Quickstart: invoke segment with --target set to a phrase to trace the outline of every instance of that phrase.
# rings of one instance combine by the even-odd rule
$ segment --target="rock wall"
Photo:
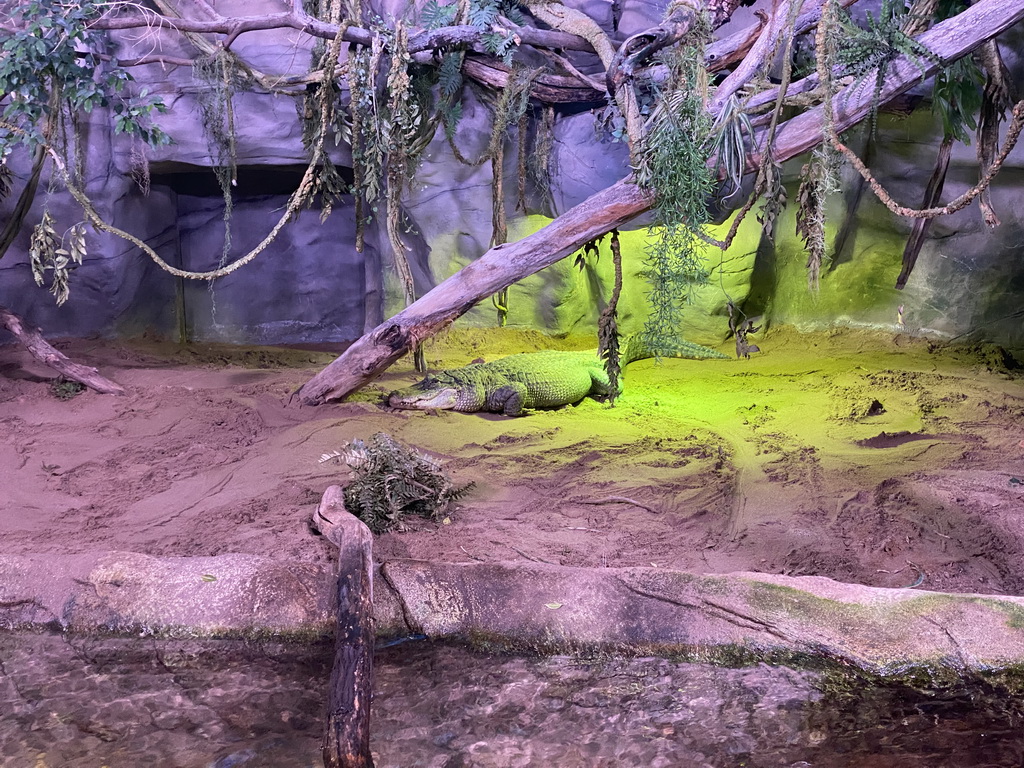
[[[909,224],[892,216],[848,173],[846,191],[831,202],[831,255],[817,291],[807,289],[804,252],[794,233],[794,205],[784,213],[775,245],[761,241],[753,215],[729,254],[708,253],[713,277],[686,312],[685,336],[708,344],[726,336],[725,302],[731,300],[771,320],[815,328],[837,323],[886,327],[956,337],[966,334],[1024,348],[1024,330],[1018,305],[1024,285],[1021,251],[1024,240],[1024,146],[1014,151],[992,191],[1003,226],[990,232],[981,222],[977,205],[934,223],[906,291],[893,289]],[[57,185],[47,194],[45,181],[25,229],[0,266],[0,299],[51,335],[133,335],[148,331],[166,337],[253,343],[345,342],[353,339],[401,307],[401,293],[390,264],[390,248],[376,221],[369,227],[365,253],[355,253],[352,208],[339,206],[322,226],[316,209],[303,212],[255,262],[213,284],[172,278],[126,242],[89,231],[89,259],[72,277],[71,299],[59,309],[45,290],[34,287],[27,259],[30,228],[48,206],[62,230],[82,218],[77,206]],[[161,95],[172,110],[158,119],[175,144],[148,152],[152,184],[147,196],[131,180],[139,165],[128,140],[111,135],[109,116],[99,109],[88,118],[86,134],[87,190],[108,220],[146,240],[170,263],[194,270],[214,269],[223,259],[223,203],[207,169],[214,163],[202,124],[199,95],[206,86],[186,68],[151,65],[136,70],[138,85]],[[486,251],[491,241],[491,166],[458,163],[442,134],[427,148],[405,201],[407,228],[404,236],[419,295]],[[234,207],[232,261],[260,241],[279,217],[305,160],[294,97],[239,93],[234,100],[240,172]],[[506,185],[511,237],[522,237],[628,172],[627,149],[603,133],[596,109],[559,112],[553,133],[551,195],[530,189],[528,211],[516,213],[514,183]],[[587,258],[579,269],[569,259],[513,287],[509,321],[561,333],[590,330],[611,289],[611,259],[605,242],[599,259]],[[859,142],[876,174],[901,202],[916,206],[930,171],[938,138],[933,117],[926,110],[905,121],[883,117],[876,138]],[[310,45],[289,31],[243,34],[237,49],[253,67],[280,77],[299,75],[308,67]],[[620,318],[628,330],[640,327],[646,314],[644,272],[645,221],[636,221],[636,231],[622,233],[627,277]],[[586,0],[585,7],[620,37],[649,26],[660,18],[660,8],[644,2],[619,9],[613,3]],[[469,88],[457,143],[465,156],[482,155],[490,132],[490,109]],[[966,189],[977,175],[973,147],[959,147],[954,154],[944,200]],[[224,14],[281,10],[282,0],[218,2]],[[1018,56],[1024,34],[1012,30],[1002,45],[1017,81],[1024,75]],[[167,55],[192,56],[196,51],[180,38],[161,31],[158,42]],[[515,179],[516,129],[507,138],[505,180]],[[465,321],[481,326],[495,322],[494,308],[481,305]],[[795,199],[799,161],[787,165],[790,200]],[[332,150],[338,165],[351,164],[344,144]],[[24,179],[27,159],[14,156],[10,165]],[[0,212],[8,214],[15,200],[0,202]],[[111,50],[128,50],[124,36]],[[895,326],[901,305],[904,328]]]

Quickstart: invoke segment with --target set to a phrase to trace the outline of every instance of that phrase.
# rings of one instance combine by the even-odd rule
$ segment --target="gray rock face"
[[[354,248],[354,221],[343,212],[330,217],[321,226],[317,210],[303,210],[251,264],[213,282],[188,280],[182,287],[189,337],[239,343],[282,344],[356,339],[362,333],[365,285],[363,258]],[[179,196],[178,201],[178,222],[182,268],[199,272],[217,269],[222,258],[224,238],[223,202],[219,197]],[[247,253],[264,239],[280,216],[287,199],[283,194],[243,199],[235,203],[231,224],[232,250],[228,264]]]
[[[0,300],[52,335],[185,334],[192,338],[253,343],[339,342],[354,339],[402,306],[402,300],[380,214],[368,227],[366,253],[354,253],[353,208],[343,205],[321,226],[316,210],[303,212],[255,262],[213,285],[171,278],[131,245],[115,237],[89,232],[87,262],[72,275],[71,300],[59,309],[45,290],[34,287],[26,256],[31,228],[48,206],[61,232],[82,218],[79,208],[57,185],[51,194],[41,194],[20,237],[0,266]],[[720,274],[687,311],[685,335],[708,344],[725,336],[724,302],[752,296],[750,312],[809,327],[841,323],[895,328],[899,306],[904,329],[950,337],[966,334],[1012,346],[1024,346],[1019,304],[1022,287],[1024,148],[1017,147],[993,187],[993,200],[1004,225],[990,232],[980,221],[976,205],[934,223],[906,291],[893,289],[909,224],[890,215],[867,191],[857,198],[852,175],[845,195],[833,201],[832,254],[816,294],[806,289],[805,252],[793,232],[794,205],[781,222],[776,246],[757,244],[754,232],[721,260]],[[128,139],[110,134],[110,115],[98,109],[86,121],[87,189],[105,219],[146,240],[167,262],[195,270],[213,269],[222,259],[222,204],[216,190],[199,192],[180,180],[213,164],[199,104],[208,86],[187,67],[152,64],[135,70],[139,86],[161,95],[172,110],[158,120],[176,143],[148,153],[154,184],[146,197],[129,178],[138,165]],[[420,295],[486,251],[491,241],[491,167],[461,165],[441,135],[426,150],[406,199],[405,243]],[[236,193],[232,260],[260,241],[279,216],[305,157],[294,96],[239,93],[233,98],[240,180]],[[560,214],[629,172],[626,146],[601,135],[594,111],[560,114],[554,127],[550,205],[537,190],[529,190],[530,214]],[[579,274],[567,262],[514,288],[517,306],[509,320],[559,333],[591,329],[611,289],[604,262]],[[907,122],[884,118],[867,154],[870,167],[902,203],[916,205],[931,169],[938,138],[932,116],[923,111]],[[251,66],[272,77],[298,76],[308,69],[312,42],[284,29],[242,35],[236,49]],[[577,2],[617,39],[656,25],[664,11],[658,3]],[[492,111],[467,87],[458,144],[464,155],[476,159],[486,150]],[[627,282],[622,315],[638,326],[646,313],[642,242],[626,253]],[[505,173],[510,232],[531,232],[538,224],[516,212],[516,128],[506,138]],[[960,147],[954,154],[944,201],[966,189],[976,178],[974,147]],[[236,1],[218,4],[218,13],[254,14],[284,10],[284,0]],[[170,56],[195,56],[193,44],[166,30],[156,33],[153,45]],[[1018,52],[1023,32],[1011,29],[1002,48],[1017,81],[1024,73]],[[495,314],[488,308],[474,311],[470,322],[491,324]],[[112,54],[132,50],[130,38],[120,35],[111,44]],[[336,164],[351,164],[346,146],[330,148]],[[22,180],[28,171],[24,156],[10,160]],[[790,200],[794,200],[798,161],[790,166]],[[386,15],[400,15],[404,3],[381,5]],[[718,32],[727,36],[750,15],[746,15]],[[251,186],[245,180],[262,168],[263,180]],[[9,213],[15,200],[0,201],[0,212]]]

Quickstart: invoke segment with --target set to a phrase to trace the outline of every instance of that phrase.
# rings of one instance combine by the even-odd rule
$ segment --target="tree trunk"
[[[482,300],[574,252],[584,244],[650,209],[653,200],[627,178],[596,194],[523,240],[494,248],[363,337],[297,391],[300,402],[311,405],[344,398],[374,378],[416,344],[437,333]],[[1024,4],[1014,0],[981,0],[961,14],[932,28],[916,38],[947,63],[961,57],[1024,18]],[[809,150],[822,141],[823,109],[818,106],[782,124],[777,132],[773,155],[779,163]],[[938,70],[937,65],[919,60],[914,64],[902,58],[892,66],[879,100],[882,105]],[[833,122],[838,133],[863,120],[869,112],[873,94],[871,88],[854,88],[836,96]],[[753,156],[749,167],[755,168],[759,158]]]
[[[367,526],[345,510],[342,489],[338,486],[331,486],[326,490],[314,515],[313,525],[339,548],[338,599],[335,656],[328,695],[328,717],[322,749],[325,768],[373,768],[369,739],[370,709],[374,636],[372,594],[372,535]]]
[[[8,220],[0,234],[0,259],[4,256],[22,228],[24,221],[35,199],[43,166],[46,158],[45,148],[41,145],[36,148],[29,177]]]
[[[124,394],[124,389],[119,385],[101,376],[96,369],[73,362],[44,339],[38,329],[26,328],[22,319],[8,308],[0,305],[0,324],[17,337],[35,359],[55,370],[67,379],[76,381],[102,394]]]

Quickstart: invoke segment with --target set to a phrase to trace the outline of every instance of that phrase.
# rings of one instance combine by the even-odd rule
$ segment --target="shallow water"
[[[987,768],[1024,765],[1020,700],[979,688],[923,694],[896,687],[858,687],[843,693],[823,693],[828,687],[820,674],[764,665],[734,669],[656,659],[598,659],[497,657],[426,643],[406,643],[378,651],[373,719],[373,747],[378,768],[512,768],[520,765],[571,768],[705,767],[880,768],[884,767]],[[0,635],[0,764],[17,768],[242,768],[296,768],[320,765],[319,743],[332,647],[245,643],[66,638],[56,635]]]

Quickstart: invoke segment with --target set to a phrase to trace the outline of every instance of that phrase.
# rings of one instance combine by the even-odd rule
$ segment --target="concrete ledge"
[[[11,629],[53,627],[76,632],[99,632],[119,634],[155,634],[201,636],[304,635],[330,633],[334,622],[330,584],[334,581],[326,568],[305,564],[291,564],[253,555],[233,554],[214,557],[156,557],[123,551],[64,556],[44,555],[0,557],[0,627]]]
[[[700,575],[654,568],[578,569],[530,563],[444,564],[405,560],[388,562],[379,568],[374,588],[377,632],[386,636],[419,631],[435,639],[494,640],[516,647],[552,651],[599,647],[644,653],[687,653],[781,660],[823,657],[886,675],[919,665],[958,671],[1007,669],[1024,665],[1024,598],[871,588],[817,577],[788,577],[754,573]],[[133,553],[111,552],[81,555],[0,556],[0,629],[58,628],[78,632],[204,636],[308,637],[326,635],[333,630],[334,575],[326,568],[242,554],[192,558],[159,558]]]
[[[655,568],[577,569],[531,564],[479,564],[453,565],[397,560],[384,565],[381,572],[403,601],[406,619],[427,636],[495,637],[552,649],[608,645],[651,652],[748,651],[756,657],[819,656],[851,663],[864,669],[884,674],[919,665],[966,670],[1001,669],[1024,664],[1024,598],[876,588],[842,583],[820,577],[788,577],[757,573],[701,575]]]

